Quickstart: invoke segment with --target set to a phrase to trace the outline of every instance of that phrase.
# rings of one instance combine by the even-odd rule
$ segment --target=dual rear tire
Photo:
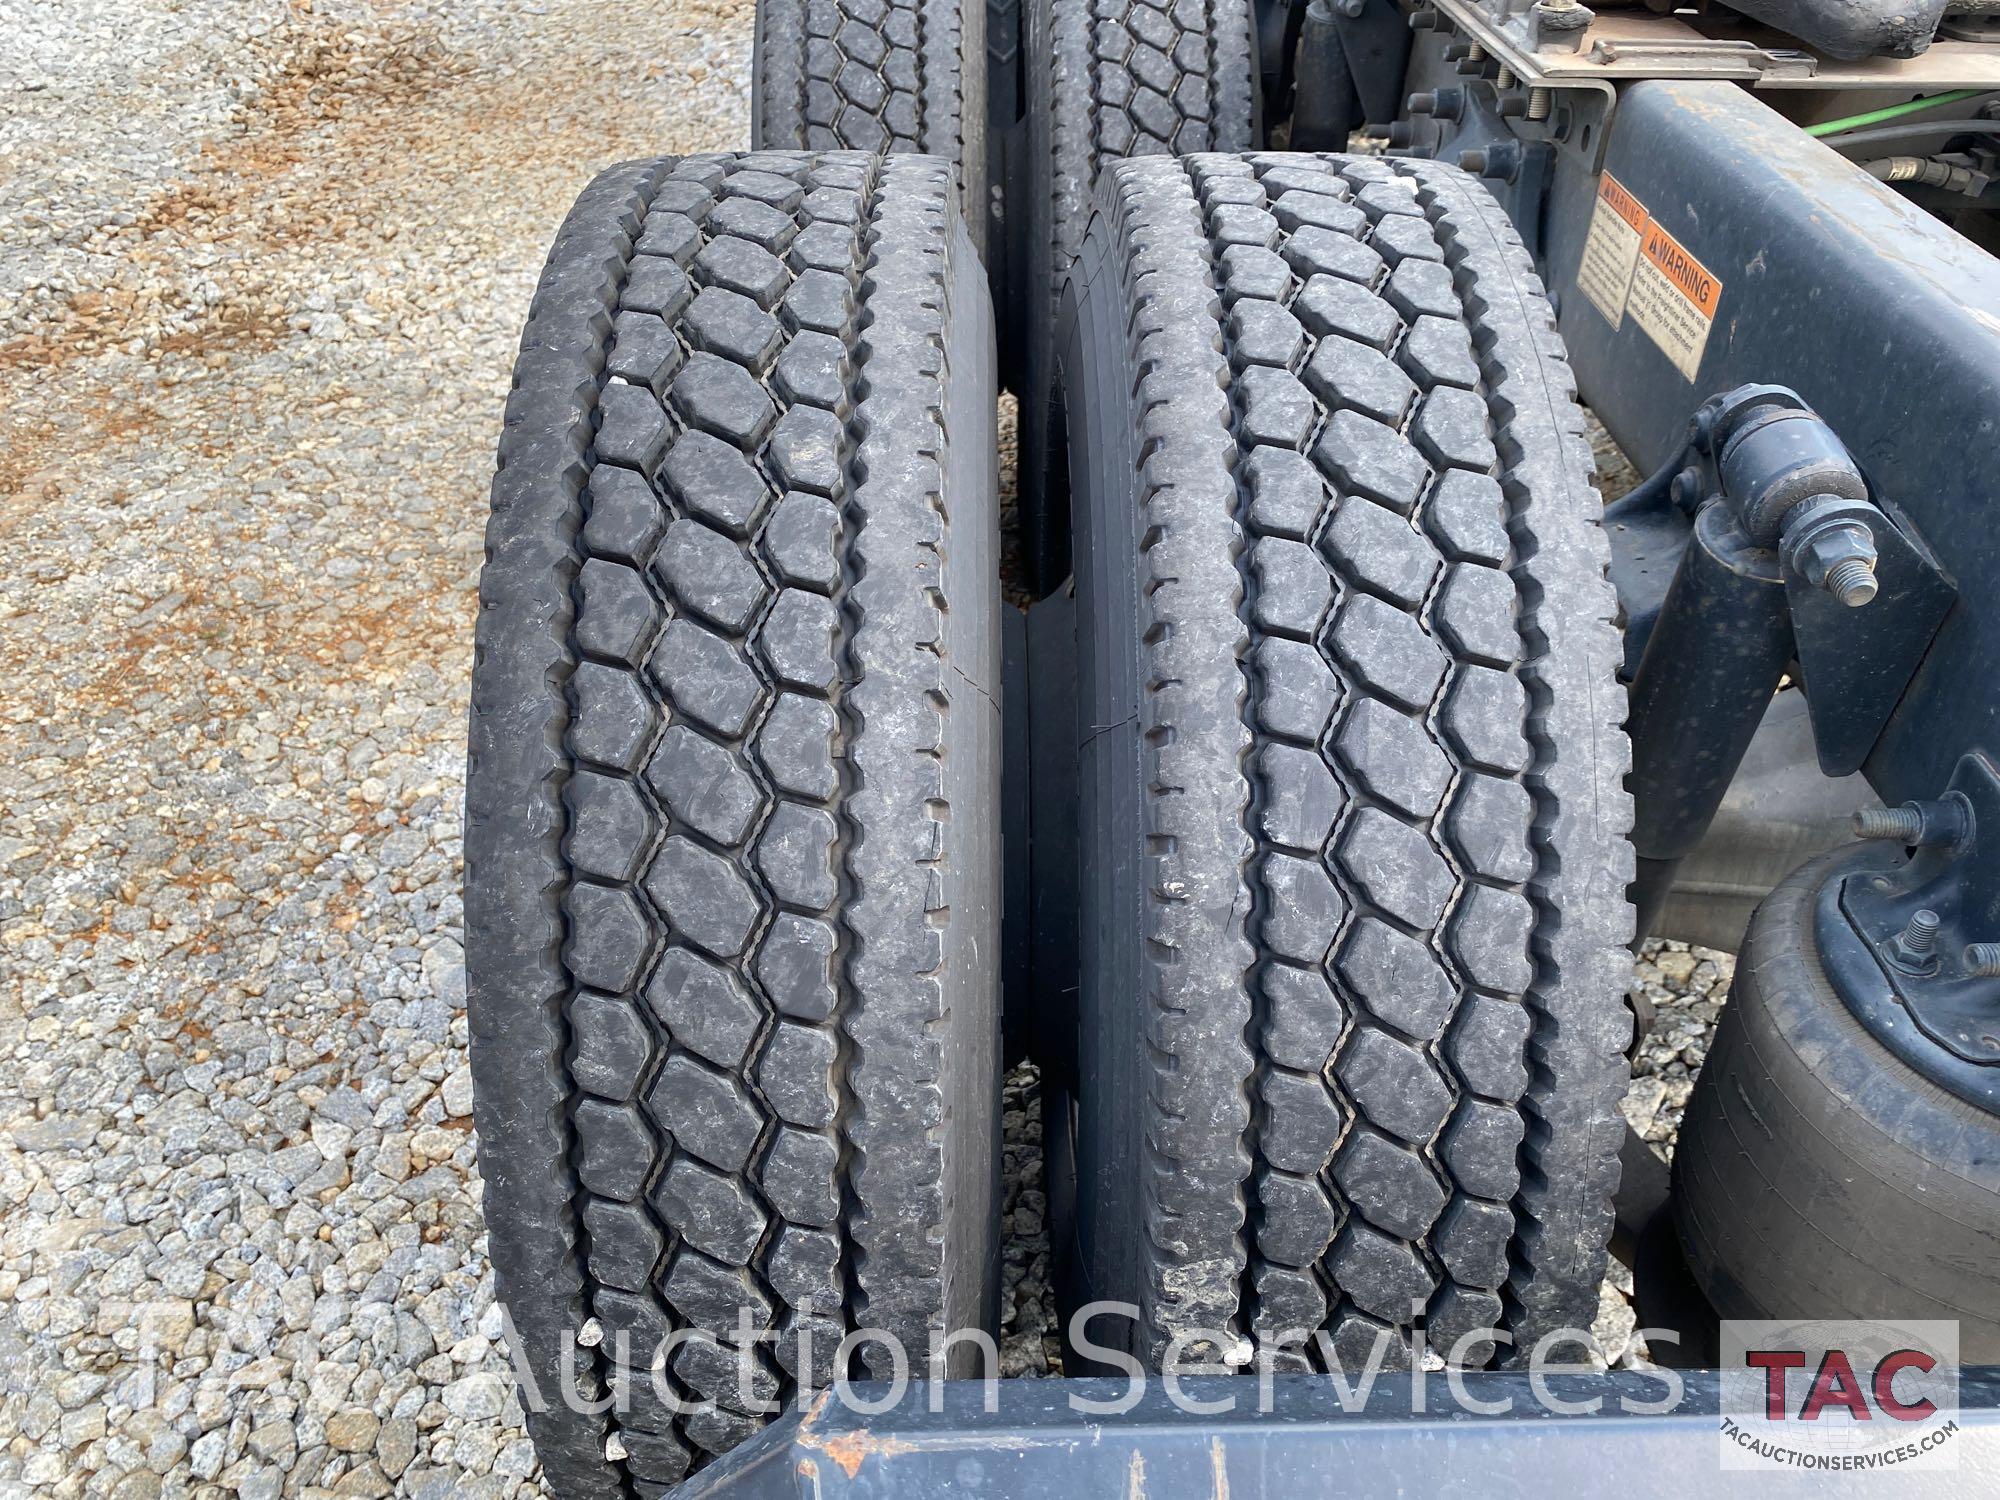
[[[1078,1063],[1066,1246],[1075,1293],[1140,1309],[1120,1341],[1157,1362],[1174,1342],[1301,1339],[1296,1364],[1409,1354],[1416,1317],[1464,1363],[1591,1316],[1616,1181],[1629,866],[1616,633],[1580,420],[1546,300],[1506,219],[1475,182],[1435,165],[1173,151],[1250,145],[1255,90],[1248,6],[1133,8],[1116,24],[1035,0],[1025,23],[1033,187],[1008,229],[1027,387],[1028,513],[1044,583],[1076,557],[1080,989],[1039,1042]],[[530,1424],[550,1479],[564,1495],[655,1494],[752,1433],[802,1385],[879,1370],[841,1334],[879,1326],[919,1358],[939,1332],[992,1326],[997,1260],[1000,741],[994,330],[977,248],[987,219],[983,26],[952,6],[913,30],[907,7],[771,0],[759,15],[758,137],[791,150],[632,163],[595,181],[558,235],[524,336],[494,490],[474,681],[467,833],[468,1001],[492,1253],[525,1368],[544,1392],[612,1393],[610,1412],[531,1401]]]

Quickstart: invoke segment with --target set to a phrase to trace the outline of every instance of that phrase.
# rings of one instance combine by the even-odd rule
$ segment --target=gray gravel
[[[498,1354],[470,1125],[458,884],[465,694],[485,492],[512,349],[547,239],[589,172],[624,156],[738,145],[747,128],[748,3],[678,3],[641,13],[594,3],[277,3],[3,0],[0,25],[0,514],[9,552],[0,597],[0,1495],[501,1496],[539,1492]]]
[[[0,1496],[507,1496],[540,1492],[498,1349],[469,1120],[458,887],[463,717],[485,486],[514,341],[546,242],[588,173],[621,157],[744,143],[750,0],[684,0],[642,9],[581,0],[315,0],[78,0],[58,6],[0,1],[0,515],[9,564],[0,576],[0,1342]],[[1006,1368],[1044,1374],[1055,1362],[1032,1074],[1009,1083]],[[1671,1015],[1631,1101],[1652,1140],[1669,1139],[1727,964],[1664,951],[1639,970]]]

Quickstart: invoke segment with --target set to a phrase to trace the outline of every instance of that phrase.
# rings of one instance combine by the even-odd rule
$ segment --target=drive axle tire
[[[816,1385],[846,1328],[886,1328],[925,1358],[933,1330],[989,1326],[997,1265],[998,651],[993,361],[989,303],[946,162],[849,154],[673,157],[611,168],[586,189],[557,237],[526,325],[493,490],[472,691],[465,898],[476,1119],[497,1288],[540,1396],[527,1418],[551,1485],[564,1497],[652,1495],[768,1421],[738,1394],[735,1360],[700,1338],[670,1347],[666,1378],[707,1413],[676,1414],[643,1374],[667,1335],[697,1329],[736,1341],[739,1315],[784,1335],[750,1360],[751,1393],[785,1400],[799,1376],[796,1333],[811,1328]],[[562,1400],[563,1380],[587,1396],[610,1388],[621,1408],[591,1415]]]
[[[1479,183],[1438,163],[1285,155],[1125,160],[1109,168],[1062,306],[1057,389],[1076,507],[1082,941],[1076,1244],[1079,1295],[1137,1304],[1136,1353],[1158,1360],[1175,1337],[1328,1335],[1309,1362],[1365,1360],[1381,1337],[1406,1360],[1414,1304],[1437,1351],[1476,1365],[1494,1352],[1476,1330],[1497,1326],[1525,1351],[1545,1330],[1591,1325],[1613,1216],[1626,1070],[1630,849],[1619,639],[1582,417],[1546,296],[1507,217]]]
[[[818,151],[854,148],[876,154],[921,152],[945,158],[959,167],[964,220],[976,246],[985,253],[992,212],[987,185],[997,176],[989,162],[987,0],[757,0],[752,59],[752,142],[760,149]]]
[[[2000,1119],[1925,1079],[1875,1039],[1833,991],[1820,961],[1813,910],[1827,882],[1882,863],[1881,846],[1852,847],[1804,866],[1775,889],[1753,916],[1727,1004],[1687,1107],[1674,1159],[1674,1217],[1691,1270],[1722,1318],[1956,1319],[1961,1364],[2000,1362]]]
[[[1100,169],[1114,158],[1248,149],[1257,143],[1257,28],[1252,0],[1139,0],[1107,6],[1088,0],[1020,0],[1024,7],[1025,142],[1006,183],[1010,282],[1003,344],[1018,340],[1026,385],[1021,394],[1021,527],[1031,586],[1038,595],[1051,591],[1068,572],[1069,524],[1059,454],[1047,423],[1055,372],[1053,341],[1058,298],[1083,238]]]

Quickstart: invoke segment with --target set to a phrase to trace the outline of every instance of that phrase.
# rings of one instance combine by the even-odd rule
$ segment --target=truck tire
[[[1876,1040],[1833,991],[1820,961],[1813,910],[1827,882],[1884,860],[1880,846],[1851,847],[1807,864],[1775,889],[1752,918],[1729,998],[1686,1110],[1674,1159],[1674,1217],[1690,1268],[1722,1318],[1956,1319],[1962,1364],[2000,1362],[2000,1119],[1925,1079]]]
[[[1436,1350],[1477,1365],[1494,1352],[1477,1330],[1499,1327],[1522,1354],[1547,1329],[1591,1325],[1619,1175],[1632,875],[1619,638],[1581,414],[1547,298],[1509,221],[1481,184],[1439,163],[1286,154],[1122,161],[1109,168],[1061,309],[1055,414],[1074,484],[1080,676],[1081,886],[1077,1285],[1139,1307],[1133,1351],[1154,1360],[1198,1331],[1270,1345],[1324,1330],[1307,1363],[1366,1358],[1378,1339],[1407,1359],[1414,1305]]]
[[[758,149],[815,151],[857,149],[875,154],[921,152],[944,158],[959,166],[963,220],[982,254],[986,250],[993,173],[989,164],[987,11],[985,0],[757,0],[752,57],[752,142]]]
[[[530,311],[506,413],[482,575],[470,728],[465,895],[473,1079],[492,1258],[521,1363],[542,1394],[527,1418],[551,1484],[564,1497],[652,1495],[766,1421],[738,1396],[734,1363],[691,1329],[738,1339],[738,1314],[784,1335],[750,1360],[750,1391],[782,1400],[800,1375],[797,1333],[816,1333],[808,1375],[822,1384],[844,1328],[884,1328],[926,1354],[933,1329],[988,1326],[997,1268],[998,656],[993,358],[989,304],[947,162],[849,154],[669,157],[612,168],[587,187],[558,235]],[[679,1330],[669,1375],[708,1413],[673,1413],[642,1374],[662,1338]],[[625,1404],[596,1416],[561,1400],[562,1380]]]
[[[1031,589],[1048,594],[1068,573],[1069,527],[1064,484],[1048,421],[1054,375],[1053,331],[1060,289],[1080,247],[1101,166],[1115,158],[1249,149],[1256,143],[1258,52],[1252,0],[1143,0],[1107,9],[1085,0],[1024,0],[1025,146],[1006,183],[1010,233],[1010,327],[1001,334],[1023,345],[1021,530]]]

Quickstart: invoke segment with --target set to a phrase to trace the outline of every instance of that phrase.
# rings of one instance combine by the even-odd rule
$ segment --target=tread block
[[[847,405],[849,373],[846,344],[835,336],[814,332],[802,332],[794,335],[776,361],[773,378],[775,386],[794,407],[808,405],[839,413]],[[851,250],[851,240],[840,261],[844,265]]]
[[[636,876],[658,830],[656,821],[632,780],[579,769],[563,792],[569,815],[565,851],[578,872],[607,882],[630,883]]]
[[[1443,385],[1475,390],[1479,383],[1479,371],[1467,330],[1455,318],[1421,315],[1412,320],[1398,356],[1403,366],[1418,383],[1427,389]]]
[[[1327,1309],[1325,1292],[1312,1272],[1260,1261],[1252,1267],[1256,1297],[1256,1308],[1253,1326],[1261,1342],[1276,1342],[1282,1338],[1295,1335],[1302,1341],[1323,1323]]]
[[[669,400],[687,426],[702,430],[743,450],[754,449],[765,440],[777,415],[775,405],[755,376],[741,366],[710,354],[699,352],[690,356],[670,387]]]
[[[1439,922],[1457,882],[1451,870],[1424,832],[1374,807],[1361,808],[1347,823],[1339,841],[1337,856],[1341,869],[1367,902],[1410,927],[1429,930]]]
[[[1352,925],[1341,945],[1335,969],[1344,984],[1374,1018],[1419,1042],[1434,1040],[1452,1014],[1458,994],[1428,946],[1374,917],[1364,915]]]
[[[1406,610],[1414,610],[1424,599],[1439,568],[1439,559],[1430,546],[1401,517],[1384,507],[1355,495],[1342,500],[1320,543],[1323,552],[1349,581]]]
[[[1452,565],[1432,609],[1437,629],[1460,657],[1498,668],[1510,666],[1523,654],[1517,620],[1518,594],[1512,579],[1500,569],[1462,563]]]
[[[834,974],[835,934],[826,923],[786,912],[775,917],[760,949],[756,963],[757,978],[779,1013],[807,1021],[822,1022],[832,1017],[838,1001]]]
[[[1434,1290],[1434,1281],[1411,1245],[1381,1231],[1357,1216],[1349,1218],[1328,1261],[1329,1272],[1346,1295],[1360,1310],[1403,1327],[1413,1319],[1413,1304],[1420,1309]]]
[[[1347,709],[1333,745],[1339,758],[1367,793],[1412,818],[1428,819],[1436,812],[1451,781],[1452,766],[1417,718],[1405,714],[1376,698],[1359,698]]]
[[[1506,526],[1506,502],[1498,482],[1490,476],[1463,469],[1449,469],[1440,475],[1424,514],[1428,531],[1451,560],[1503,567],[1512,553]]]
[[[1465,1368],[1481,1368],[1491,1361],[1497,1345],[1490,1332],[1501,1329],[1505,1318],[1502,1302],[1494,1293],[1449,1283],[1434,1301],[1427,1317],[1427,1333],[1433,1348],[1449,1363]]]
[[[1450,924],[1446,937],[1447,950],[1473,985],[1505,994],[1525,992],[1533,982],[1534,972],[1528,944],[1534,923],[1532,906],[1524,895],[1477,884],[1468,888]]]
[[[839,1224],[840,1200],[838,1179],[839,1145],[830,1135],[781,1125],[775,1130],[759,1168],[758,1179],[767,1200],[788,1222],[829,1229]]]
[[[1350,1038],[1334,1068],[1349,1096],[1372,1124],[1404,1141],[1417,1144],[1430,1140],[1454,1105],[1451,1091],[1423,1051],[1377,1028],[1361,1025]]]
[[[783,262],[763,247],[743,239],[725,236],[709,240],[695,256],[692,268],[696,277],[706,285],[733,291],[753,300],[759,308],[770,311],[791,280]]]
[[[744,876],[730,860],[679,834],[665,840],[643,882],[647,893],[668,921],[671,934],[718,958],[729,959],[741,955],[761,914],[761,905]]]
[[[739,1316],[747,1310],[752,1331],[770,1327],[772,1310],[771,1302],[744,1268],[724,1266],[688,1246],[680,1248],[659,1287],[666,1301],[679,1313],[684,1325],[705,1330],[719,1339],[734,1340],[738,1335]]]
[[[1317,852],[1324,844],[1344,801],[1331,773],[1317,752],[1281,744],[1266,745],[1257,758],[1264,795],[1258,818],[1265,837],[1276,846],[1303,852]]]
[[[776,572],[784,582],[829,594],[841,579],[839,511],[825,498],[796,492],[786,495],[772,514],[764,532],[764,543]]]
[[[673,1140],[677,1148],[726,1173],[741,1173],[763,1127],[763,1116],[738,1079],[712,1070],[685,1053],[667,1059],[646,1097],[647,1113]]]
[[[825,810],[782,801],[774,810],[758,842],[757,863],[773,896],[784,903],[817,911],[830,910],[838,894],[838,881],[834,866],[834,848],[838,835],[833,817]]]
[[[588,1191],[600,1197],[634,1203],[641,1197],[654,1165],[657,1146],[637,1108],[597,1099],[579,1100],[573,1113],[578,1161],[578,1179]]]
[[[1339,1218],[1321,1185],[1314,1178],[1265,1169],[1258,1174],[1256,1185],[1261,1215],[1257,1236],[1258,1251],[1283,1265],[1304,1267],[1314,1265],[1330,1245],[1338,1228]]]
[[[840,630],[838,613],[833,601],[819,594],[788,588],[779,594],[758,632],[758,649],[774,676],[785,685],[821,695],[829,694],[838,680],[837,652]]]
[[[1469,772],[1462,774],[1446,824],[1447,835],[1468,870],[1489,879],[1512,884],[1525,883],[1535,871],[1536,861],[1529,843],[1535,808],[1529,791],[1519,782]]]
[[[1261,537],[1253,543],[1249,558],[1257,585],[1251,612],[1256,624],[1263,630],[1310,640],[1332,602],[1332,585],[1324,565],[1308,545],[1278,537]]]
[[[1338,1103],[1319,1078],[1275,1069],[1266,1072],[1258,1087],[1264,1109],[1258,1144],[1261,1154],[1270,1165],[1283,1171],[1310,1175],[1322,1171],[1338,1143],[1344,1123]]]
[[[625,1101],[635,1093],[653,1057],[652,1035],[642,1016],[629,1001],[585,994],[572,1003],[570,1024],[575,1043],[569,1068],[579,1087],[608,1100]]]
[[[680,1234],[683,1242],[727,1265],[747,1265],[765,1230],[769,1218],[735,1175],[716,1172],[685,1153],[676,1156],[654,1189],[652,1200],[661,1218]]]
[[[1324,734],[1335,707],[1340,700],[1340,685],[1315,647],[1302,641],[1268,637],[1257,644],[1253,657],[1259,685],[1255,706],[1260,726],[1271,735],[1303,743],[1316,744]]]
[[[794,1308],[814,1307],[827,1310],[839,1309],[843,1303],[841,1276],[841,1241],[834,1232],[783,1222],[774,1235],[765,1256],[765,1276],[772,1289]]]
[[[1525,1133],[1523,1119],[1513,1107],[1470,1098],[1462,1100],[1440,1139],[1439,1154],[1457,1183],[1469,1193],[1502,1202],[1509,1200],[1519,1185],[1517,1155]]]
[[[1319,971],[1271,961],[1261,968],[1261,989],[1265,1004],[1262,1038],[1266,1056],[1278,1066],[1315,1075],[1329,1064],[1345,1019],[1344,1007]]]
[[[766,455],[773,472],[785,488],[831,497],[840,493],[842,486],[841,460],[845,431],[841,420],[831,412],[808,405],[791,408],[779,419],[770,437]]]
[[[609,375],[646,389],[658,403],[683,363],[683,351],[670,323],[652,313],[622,311],[614,322],[614,342],[605,365]],[[636,472],[632,470],[613,470],[608,464],[593,473],[593,485],[601,474]]]
[[[583,1224],[590,1241],[589,1270],[593,1279],[613,1288],[634,1293],[644,1292],[650,1287],[654,1271],[665,1250],[665,1239],[643,1205],[586,1195],[582,1209]]]
[[[1304,542],[1313,536],[1328,495],[1325,482],[1306,456],[1289,449],[1264,446],[1253,449],[1243,463],[1251,499],[1249,519],[1252,528],[1260,534]],[[1243,304],[1248,308],[1264,304]]]
[[[1376,500],[1403,515],[1410,514],[1422,494],[1430,474],[1425,461],[1395,429],[1355,411],[1344,409],[1332,413],[1314,450],[1314,458],[1345,492],[1363,495]]]
[[[766,1102],[782,1121],[810,1129],[823,1129],[834,1124],[839,1104],[835,1076],[839,1051],[835,1034],[829,1029],[780,1020],[772,1030],[759,1059],[756,1080]]]
[[[1467,764],[1505,775],[1517,774],[1529,767],[1531,756],[1524,729],[1527,706],[1526,690],[1513,674],[1478,665],[1468,665],[1457,668],[1438,719],[1451,744]]]
[[[1520,1003],[1477,994],[1466,999],[1445,1050],[1468,1090],[1500,1102],[1513,1102],[1523,1094],[1529,1081],[1525,1052],[1531,1027],[1527,1011]]]
[[[1319,338],[1344,338],[1385,353],[1393,347],[1402,333],[1402,321],[1393,307],[1356,280],[1329,271],[1310,276],[1293,304],[1295,313],[1306,328]]]
[[[646,782],[673,816],[716,844],[733,847],[741,842],[762,805],[762,794],[735,754],[686,724],[675,724],[666,731],[646,768]]]
[[[623,889],[581,882],[573,885],[563,899],[569,930],[563,958],[578,986],[614,994],[631,991],[644,971],[659,935],[631,892]]]
[[[1364,288],[1372,287],[1385,271],[1380,255],[1365,244],[1346,235],[1308,227],[1292,234],[1279,251],[1297,276],[1309,282],[1314,275],[1323,274],[1355,283]]]
[[[1244,442],[1298,449],[1308,440],[1318,416],[1312,393],[1287,370],[1254,364],[1237,375],[1234,394],[1240,408],[1239,426]]]
[[[832,799],[840,788],[833,750],[839,727],[836,713],[830,704],[793,693],[779,693],[757,739],[757,756],[777,789],[789,795],[825,801]]]
[[[1514,1227],[1514,1215],[1503,1205],[1460,1195],[1455,1199],[1440,1221],[1431,1241],[1441,1262],[1454,1279],[1472,1286],[1497,1288],[1505,1285],[1508,1275],[1508,1248]]]
[[[704,431],[687,431],[678,437],[660,465],[660,476],[668,491],[689,514],[715,525],[740,539],[748,534],[772,492],[767,482],[738,447]]]
[[[1401,1238],[1414,1241],[1426,1235],[1447,1203],[1447,1192],[1418,1153],[1365,1126],[1350,1132],[1331,1168],[1331,1176],[1348,1200],[1371,1224]]]
[[[593,471],[589,484],[588,517],[581,533],[584,546],[595,555],[640,568],[650,560],[667,524],[667,515],[650,483],[634,470],[602,465]]]
[[[582,759],[626,771],[636,771],[658,729],[660,714],[634,673],[587,660],[579,663],[569,682],[574,709],[567,736],[571,750]]]
[[[1391,426],[1399,426],[1417,395],[1415,384],[1398,366],[1377,348],[1343,337],[1332,336],[1321,339],[1306,365],[1303,377],[1316,395],[1330,407],[1346,407]]]
[[[670,620],[646,666],[678,710],[726,739],[739,736],[764,698],[764,690],[736,647],[688,618]]]
[[[1424,399],[1410,428],[1410,437],[1437,468],[1461,468],[1488,474],[1498,462],[1484,400],[1473,391],[1441,386]]]
[[[1261,874],[1267,901],[1261,934],[1271,953],[1305,965],[1318,966],[1324,959],[1346,908],[1325,868],[1317,860],[1274,854],[1261,861]]]
[[[1402,709],[1415,711],[1427,708],[1444,676],[1447,658],[1414,617],[1370,595],[1356,595],[1343,602],[1329,638],[1335,657],[1365,685]]]
[[[740,1066],[762,1022],[763,1011],[731,971],[681,947],[671,947],[662,957],[645,989],[645,1001],[674,1042],[721,1068],[732,1069]]]
[[[1367,1370],[1406,1371],[1412,1367],[1415,1358],[1407,1332],[1368,1315],[1348,1305],[1332,1321],[1326,1341],[1334,1368],[1357,1375]]]
[[[765,375],[782,342],[784,333],[776,318],[751,298],[715,285],[703,288],[689,306],[683,324],[689,343],[695,349],[742,366],[757,378]]]
[[[637,570],[602,558],[591,558],[578,571],[576,587],[580,599],[572,634],[578,650],[594,657],[633,668],[642,661],[660,624],[661,610]]]
[[[1232,355],[1250,365],[1290,369],[1304,349],[1304,331],[1297,318],[1283,308],[1271,303],[1245,300],[1237,303],[1231,311],[1228,326]]]
[[[767,589],[756,569],[737,542],[697,520],[681,518],[668,525],[658,558],[659,572],[671,590],[676,605],[731,635],[740,635],[767,596]]]

